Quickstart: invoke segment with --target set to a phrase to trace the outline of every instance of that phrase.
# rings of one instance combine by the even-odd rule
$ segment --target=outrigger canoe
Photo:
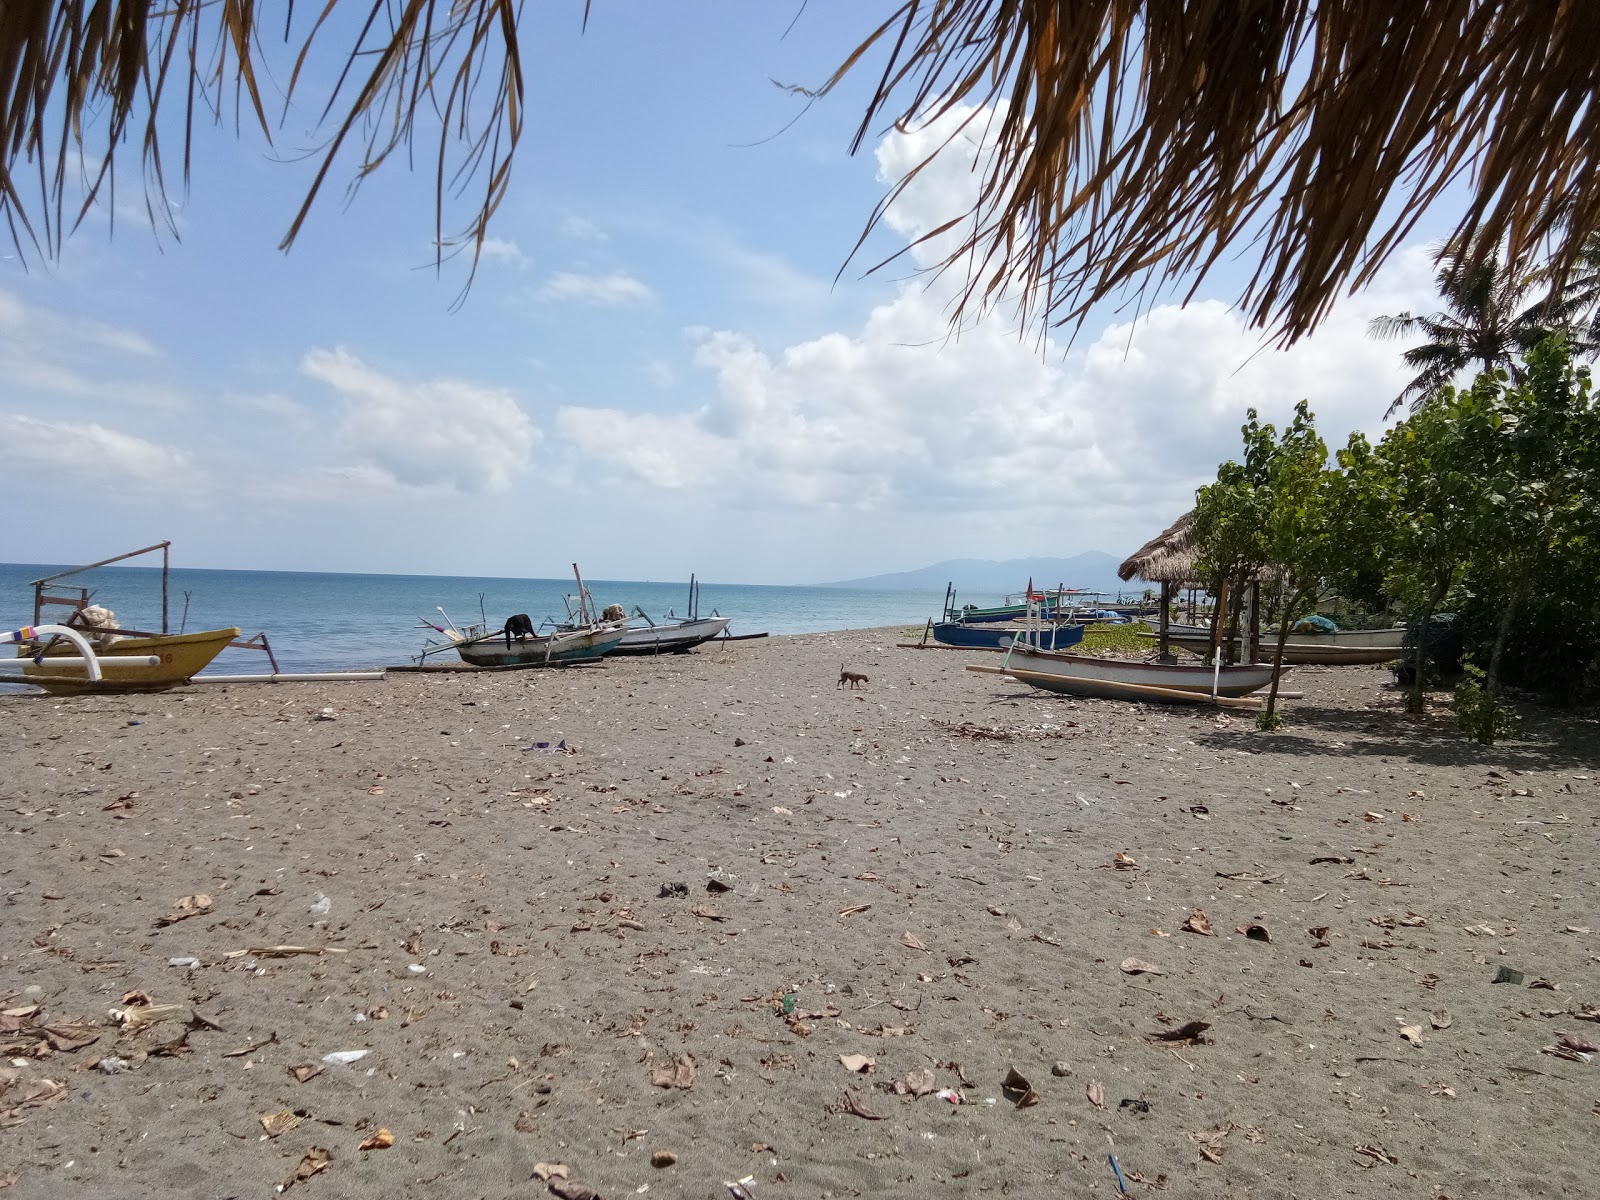
[[[89,681],[88,670],[75,647],[63,640],[47,646],[41,661],[29,661],[22,666],[23,681],[57,693],[158,691],[186,684],[242,633],[238,626],[177,635],[131,636],[118,633],[109,644],[95,649],[103,678],[99,681]],[[40,655],[38,644],[18,646],[18,659],[32,659]],[[139,660],[118,664],[118,657]],[[146,661],[153,656],[160,660],[153,664]],[[55,664],[53,658],[67,660]]]

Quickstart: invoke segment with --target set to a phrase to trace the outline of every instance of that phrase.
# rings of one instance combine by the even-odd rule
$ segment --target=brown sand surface
[[[1300,669],[1288,727],[1259,735],[1247,715],[1056,698],[961,669],[988,656],[895,650],[896,629],[772,639],[579,671],[390,677],[385,683],[214,687],[145,697],[0,698],[0,1043],[0,1185],[10,1196],[262,1197],[331,1156],[294,1195],[502,1197],[542,1195],[534,1164],[557,1163],[602,1196],[717,1197],[745,1176],[752,1197],[1116,1196],[1109,1153],[1139,1196],[1596,1196],[1600,1173],[1600,1065],[1541,1053],[1563,1035],[1600,1041],[1596,880],[1600,732],[1591,718],[1540,713],[1524,738],[1485,750],[1436,722],[1404,721],[1381,669]],[[144,1029],[118,1030],[108,1015],[132,991],[178,1009]],[[1001,1083],[1014,1068],[1038,1099],[1024,1108]],[[859,691],[835,686],[840,660],[871,678]],[[1214,937],[1182,928],[1195,907],[1208,914]],[[1198,1020],[1200,1040],[1155,1041]],[[351,1065],[322,1065],[327,1053],[367,1051]],[[564,738],[573,754],[525,749]],[[384,1129],[392,1148],[358,1149]]]

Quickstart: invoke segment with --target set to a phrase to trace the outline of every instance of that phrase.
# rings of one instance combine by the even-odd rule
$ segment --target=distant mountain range
[[[968,559],[948,560],[919,569],[828,583],[819,586],[875,590],[909,590],[942,592],[947,582],[953,582],[958,594],[981,596],[1020,592],[1031,578],[1037,588],[1050,588],[1060,584],[1115,594],[1120,589],[1129,593],[1143,593],[1143,583],[1122,583],[1115,572],[1122,561],[1105,552],[1090,551],[1069,558],[1035,557],[1001,561]]]

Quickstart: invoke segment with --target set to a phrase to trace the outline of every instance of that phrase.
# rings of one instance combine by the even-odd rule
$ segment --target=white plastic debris
[[[422,974],[426,973],[428,968],[421,964],[409,964],[407,970],[413,974]]]
[[[328,915],[331,911],[331,899],[328,897],[319,893],[318,898],[310,907],[310,911],[313,915],[322,916]]]
[[[358,1061],[370,1052],[366,1049],[331,1052],[323,1056],[322,1062],[331,1065],[348,1065]]]
[[[168,963],[169,966],[192,970],[200,967],[200,959],[193,957],[181,956],[169,958]]]
[[[133,1068],[128,1060],[115,1056],[105,1056],[96,1063],[96,1069],[102,1073],[110,1075],[129,1071]]]

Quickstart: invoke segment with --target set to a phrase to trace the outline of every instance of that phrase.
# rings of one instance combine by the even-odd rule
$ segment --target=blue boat
[[[1017,626],[1004,626],[991,623],[981,624],[967,624],[959,622],[943,622],[932,625],[932,634],[935,640],[946,645],[980,648],[1008,648],[1020,633],[1031,646],[1034,635]],[[1040,648],[1052,650],[1063,650],[1079,644],[1083,638],[1085,630],[1082,625],[1056,625],[1037,630]]]

